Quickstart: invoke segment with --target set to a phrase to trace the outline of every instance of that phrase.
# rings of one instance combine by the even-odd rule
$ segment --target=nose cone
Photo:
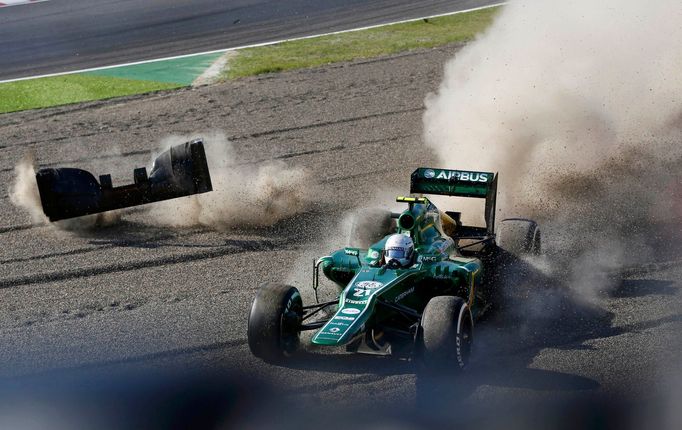
[[[331,346],[338,346],[347,344],[360,332],[369,312],[366,308],[367,302],[363,303],[349,303],[341,308],[313,337],[312,343],[320,345]]]

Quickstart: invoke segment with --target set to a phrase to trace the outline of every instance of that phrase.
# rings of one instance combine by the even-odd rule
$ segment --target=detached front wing
[[[199,139],[174,146],[157,156],[149,176],[145,167],[134,169],[134,183],[113,188],[111,175],[101,175],[98,180],[88,171],[72,168],[42,168],[35,174],[44,213],[51,221],[55,221],[176,198],[213,191],[203,141]]]

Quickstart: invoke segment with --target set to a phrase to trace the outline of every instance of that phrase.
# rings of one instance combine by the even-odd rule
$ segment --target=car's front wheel
[[[299,344],[300,327],[303,310],[301,295],[295,287],[279,284],[265,283],[259,290],[252,304],[248,320],[248,328],[247,335],[249,347],[253,354],[267,362],[278,363],[295,352]]]
[[[425,370],[442,372],[443,371],[455,371],[464,369],[468,366],[473,342],[473,319],[468,305],[462,298],[453,296],[438,296],[433,298],[427,303],[421,318],[421,332],[419,349],[421,360]]]

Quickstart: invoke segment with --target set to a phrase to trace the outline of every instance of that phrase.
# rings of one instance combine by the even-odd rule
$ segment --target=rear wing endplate
[[[497,173],[427,168],[418,168],[411,175],[410,194],[432,194],[462,197],[485,198],[485,219],[487,232],[493,235],[494,229],[496,200],[497,190]]]

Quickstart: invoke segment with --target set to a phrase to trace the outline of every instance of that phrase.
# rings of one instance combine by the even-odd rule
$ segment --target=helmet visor
[[[390,248],[386,250],[386,260],[389,261],[392,259],[396,259],[400,260],[406,258],[406,250],[403,248]]]

